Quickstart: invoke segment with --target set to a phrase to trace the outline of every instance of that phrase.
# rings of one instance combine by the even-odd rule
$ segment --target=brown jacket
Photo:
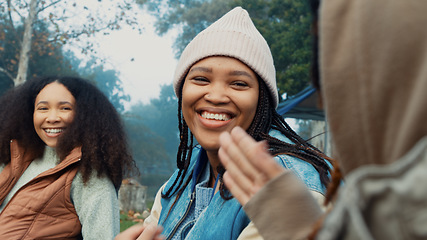
[[[70,190],[73,179],[78,170],[77,166],[81,156],[81,148],[76,148],[57,166],[42,173],[36,177],[19,189],[8,203],[0,214],[0,239],[76,239],[81,238],[81,225],[75,209],[70,197]],[[0,174],[0,203],[2,203],[15,184],[30,164],[33,159],[16,141],[11,141],[11,162],[3,170]]]

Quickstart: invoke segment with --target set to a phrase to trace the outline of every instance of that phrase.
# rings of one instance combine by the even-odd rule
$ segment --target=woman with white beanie
[[[219,159],[219,135],[225,131],[229,132],[235,127],[240,127],[258,141],[264,141],[264,145],[280,165],[293,171],[307,186],[314,197],[322,203],[325,187],[328,182],[329,166],[321,152],[298,136],[275,110],[278,104],[278,96],[273,59],[268,44],[253,24],[246,10],[236,7],[196,36],[188,45],[183,52],[176,68],[174,79],[174,89],[179,100],[178,109],[180,141],[177,157],[177,170],[159,191],[156,197],[151,214],[145,221],[145,225],[152,224],[162,225],[162,235],[167,239],[262,239],[239,203],[229,192],[223,183],[222,177],[225,170]],[[197,144],[192,141],[195,136]]]
[[[427,239],[427,98],[427,14],[427,1],[415,1],[361,0],[355,1],[324,0],[312,1],[318,20],[318,51],[318,75],[314,74],[314,85],[319,87],[325,112],[328,119],[336,163],[328,193],[337,192],[334,186],[340,191],[331,197],[334,206],[325,217],[318,215],[319,207],[306,189],[291,172],[283,169],[249,136],[238,129],[221,135],[220,157],[227,170],[224,177],[225,183],[240,202],[264,238],[270,240],[297,239],[339,240],[354,239],[372,240],[377,239],[397,240],[408,239]],[[244,154],[247,148],[258,148],[257,155]],[[251,185],[251,179],[260,191],[246,191]],[[234,165],[241,163],[251,166],[241,170]],[[254,178],[258,174],[263,177],[266,185]],[[234,157],[238,148],[242,153],[238,158]],[[340,185],[340,174],[345,183]]]

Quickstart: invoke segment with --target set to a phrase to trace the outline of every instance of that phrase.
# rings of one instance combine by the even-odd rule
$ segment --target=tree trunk
[[[27,78],[28,67],[29,63],[29,53],[31,49],[33,26],[34,21],[37,14],[37,6],[38,0],[31,0],[30,5],[30,7],[27,19],[25,21],[24,31],[22,43],[20,56],[19,60],[18,73],[16,78],[14,81],[15,86],[17,86],[25,82]]]

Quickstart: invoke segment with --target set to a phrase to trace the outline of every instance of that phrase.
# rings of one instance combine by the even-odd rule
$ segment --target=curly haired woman
[[[119,231],[119,210],[117,193],[124,175],[135,166],[129,151],[119,115],[109,101],[94,85],[83,79],[72,77],[46,77],[30,80],[11,90],[0,99],[0,235],[2,239],[112,239]]]

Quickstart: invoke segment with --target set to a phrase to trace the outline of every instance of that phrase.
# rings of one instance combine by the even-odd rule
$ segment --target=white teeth
[[[230,118],[227,114],[223,114],[213,113],[202,112],[201,116],[206,119],[210,119],[222,121],[226,121],[230,119]]]
[[[46,129],[44,130],[48,133],[59,133],[63,131],[63,129]]]

